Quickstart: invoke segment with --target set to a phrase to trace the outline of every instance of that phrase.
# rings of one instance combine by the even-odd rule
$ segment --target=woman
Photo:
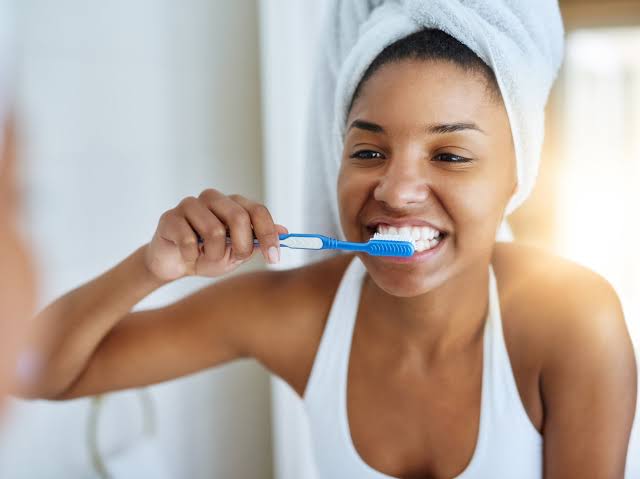
[[[632,348],[616,293],[604,279],[577,265],[522,245],[495,243],[496,233],[517,183],[510,122],[493,73],[471,50],[442,31],[424,30],[390,45],[371,65],[355,92],[349,109],[337,187],[341,227],[349,241],[366,241],[375,232],[403,228],[417,238],[417,252],[408,262],[394,258],[342,255],[293,270],[253,272],[225,279],[165,308],[131,313],[132,306],[163,284],[191,275],[218,277],[237,269],[253,255],[253,235],[260,241],[259,251],[269,263],[279,261],[278,233],[287,229],[274,223],[266,207],[242,196],[207,190],[163,214],[153,239],[108,272],[57,300],[40,315],[39,322],[56,313],[56,330],[46,343],[34,346],[46,359],[38,383],[24,393],[33,397],[66,399],[157,383],[245,357],[255,358],[285,381],[304,399],[308,409],[322,477],[579,477],[622,477],[635,403],[635,366]]]

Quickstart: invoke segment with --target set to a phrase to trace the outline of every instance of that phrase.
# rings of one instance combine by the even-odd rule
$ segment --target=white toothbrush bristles
[[[370,240],[391,241],[400,241],[412,243],[415,249],[415,243],[411,236],[404,235],[400,234],[383,234],[376,232]]]

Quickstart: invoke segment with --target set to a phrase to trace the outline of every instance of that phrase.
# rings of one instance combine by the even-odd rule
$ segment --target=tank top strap
[[[352,335],[356,319],[363,279],[366,273],[366,267],[356,255],[349,264],[343,275],[332,304],[316,354],[304,394],[304,400],[307,401],[314,396],[315,392],[325,390],[322,386],[330,387],[331,391],[339,382],[340,378],[338,376],[343,363],[348,360],[348,355],[350,351]]]
[[[504,429],[510,428],[513,434],[517,429],[529,437],[541,437],[531,422],[522,402],[518,389],[505,340],[500,301],[496,277],[493,267],[489,265],[489,301],[484,346],[484,360],[486,364],[484,369],[485,391],[483,391],[486,395],[484,403],[487,407],[487,411],[484,411],[492,425],[489,429],[492,434],[503,429],[497,426],[507,418],[510,424],[504,424]]]

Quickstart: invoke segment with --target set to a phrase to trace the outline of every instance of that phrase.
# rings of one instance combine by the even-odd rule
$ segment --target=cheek
[[[367,175],[359,174],[348,167],[342,167],[339,174],[337,187],[340,218],[343,230],[348,237],[351,230],[359,229],[358,219],[358,215],[365,204],[370,194],[372,186],[371,181],[367,179]]]
[[[504,166],[497,166],[490,169],[476,172],[472,175],[456,177],[442,184],[438,193],[447,212],[451,216],[458,234],[458,241],[470,246],[473,245],[475,250],[494,243],[496,231],[501,221],[513,187],[512,173]]]

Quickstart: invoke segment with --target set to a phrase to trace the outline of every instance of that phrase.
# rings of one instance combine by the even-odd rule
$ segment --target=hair
[[[355,90],[349,105],[348,114],[359,96],[364,85],[368,79],[384,65],[399,62],[403,60],[446,61],[453,63],[468,73],[476,73],[482,75],[486,81],[487,90],[493,100],[498,101],[502,98],[500,90],[494,71],[468,47],[443,31],[435,29],[422,29],[389,45],[374,59],[365,72]]]

